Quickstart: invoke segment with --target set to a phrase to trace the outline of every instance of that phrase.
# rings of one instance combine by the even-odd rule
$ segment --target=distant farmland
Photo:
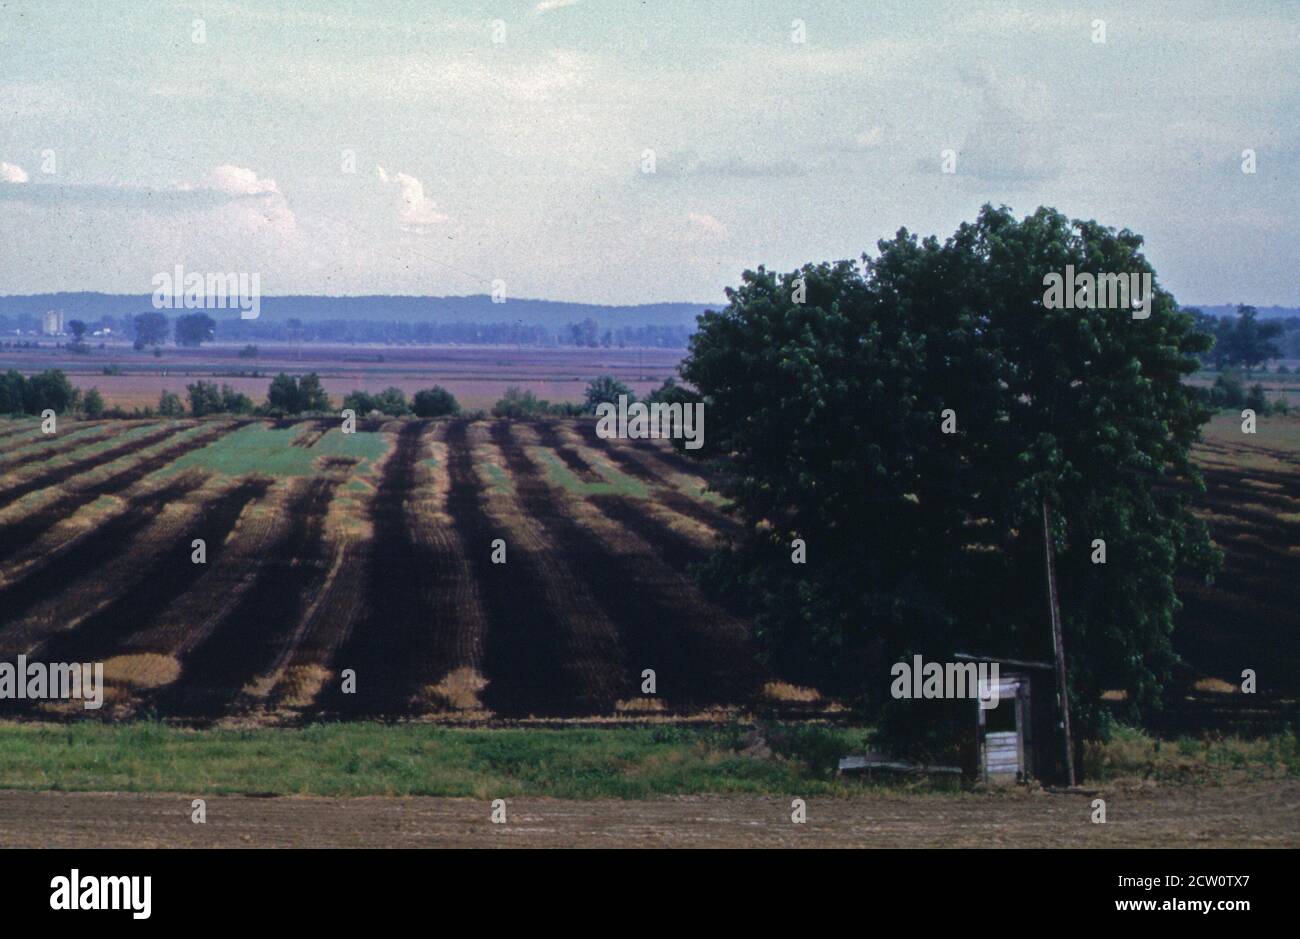
[[[550,401],[581,401],[588,382],[595,375],[612,374],[643,396],[674,375],[685,350],[661,349],[404,346],[262,343],[255,358],[241,358],[239,344],[210,345],[197,349],[167,347],[159,357],[133,350],[129,344],[118,343],[80,355],[53,344],[22,350],[0,349],[0,372],[11,367],[29,375],[47,368],[63,369],[73,384],[84,389],[97,387],[109,407],[135,408],[156,407],[163,390],[185,397],[187,385],[201,379],[228,384],[257,402],[263,401],[272,376],[282,371],[292,374],[316,372],[336,405],[351,390],[378,392],[393,385],[408,395],[437,383],[452,392],[466,409],[489,409],[509,385],[519,385]]]
[[[491,719],[623,719],[713,717],[754,705],[788,715],[824,713],[835,705],[756,666],[747,620],[702,596],[686,572],[732,524],[694,465],[657,442],[600,441],[591,421],[369,421],[347,436],[334,418],[274,422],[258,419],[66,423],[55,438],[42,436],[33,421],[0,422],[0,661],[22,655],[53,662],[103,662],[109,687],[102,712],[17,701],[1,702],[8,718],[160,716],[189,722],[294,723],[317,718],[397,717],[476,722]],[[1210,489],[1197,499],[1227,557],[1226,570],[1213,587],[1188,584],[1175,642],[1199,675],[1238,681],[1242,667],[1259,670],[1261,689],[1293,690],[1300,667],[1300,421],[1264,418],[1256,437],[1244,437],[1233,420],[1217,417],[1198,452]],[[642,671],[655,669],[657,695],[641,695]],[[357,693],[341,694],[341,670],[354,669]],[[190,561],[195,538],[206,543],[206,564]],[[505,541],[506,564],[492,563],[494,540]]]

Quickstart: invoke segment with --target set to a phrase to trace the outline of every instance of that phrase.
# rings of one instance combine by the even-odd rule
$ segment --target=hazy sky
[[[1026,214],[1041,204],[1142,233],[1162,283],[1184,302],[1299,305],[1300,185],[1300,4],[1270,2],[1003,4],[900,2],[548,0],[544,2],[72,2],[0,0],[0,293],[76,290],[147,293],[157,271],[260,271],[262,293],[484,293],[500,277],[509,295],[611,303],[687,300],[716,303],[744,268],[859,256],[898,228],[945,236],[988,200]],[[956,173],[941,173],[942,150],[956,150]],[[1242,173],[1242,150],[1256,151],[1257,173]],[[1094,42],[1094,19],[1105,20],[1105,43]],[[654,151],[656,173],[643,173],[644,151]],[[806,42],[796,42],[794,20],[805,23]]]

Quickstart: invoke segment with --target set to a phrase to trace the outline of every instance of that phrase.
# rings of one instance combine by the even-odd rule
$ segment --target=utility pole
[[[1068,693],[1062,627],[1058,599],[1055,570],[1055,553],[1051,530],[1051,515],[1046,497],[1042,502],[1042,509],[1047,579],[1058,699],[1061,716],[1065,750],[1065,761],[1068,785],[1073,788],[1076,784],[1072,738],[1070,725]]]

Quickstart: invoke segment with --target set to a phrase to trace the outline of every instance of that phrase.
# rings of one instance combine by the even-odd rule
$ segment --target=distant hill
[[[514,322],[557,329],[588,318],[596,320],[603,328],[644,325],[694,327],[697,316],[709,307],[692,303],[660,303],[624,306],[571,303],[545,300],[508,298],[507,303],[493,303],[487,294],[456,297],[374,296],[264,296],[261,300],[261,319],[283,320],[295,318],[307,322],[346,320],[400,322],[452,322],[480,324]],[[118,318],[152,310],[152,296],[80,292],[0,296],[0,316],[36,316],[50,310],[62,310],[66,319],[96,321],[106,315]],[[208,311],[216,319],[237,317],[237,311]]]
[[[1300,307],[1264,306],[1256,306],[1258,317],[1262,319],[1286,318],[1300,316]],[[1205,314],[1217,317],[1230,316],[1236,316],[1237,304],[1222,305],[1179,304],[1184,308],[1193,307],[1199,309]]]
[[[493,304],[489,294],[445,297],[389,296],[264,296],[261,301],[261,319],[279,321],[297,318],[305,323],[339,320],[418,323],[519,323],[556,330],[585,319],[595,319],[604,329],[622,326],[670,326],[694,329],[696,318],[707,309],[724,305],[670,302],[636,305],[606,305],[509,298],[505,304]],[[38,316],[49,310],[62,310],[66,320],[78,318],[93,322],[106,315],[118,318],[152,310],[152,295],[109,294],[94,292],[59,293],[0,296],[0,316]],[[1258,306],[1261,319],[1300,317],[1300,307]],[[1200,305],[1182,304],[1215,316],[1235,315],[1235,304]],[[217,320],[237,317],[236,311],[209,311]]]

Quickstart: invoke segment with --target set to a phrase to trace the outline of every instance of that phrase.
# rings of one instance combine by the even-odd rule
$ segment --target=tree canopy
[[[459,404],[454,396],[446,389],[435,384],[432,388],[416,390],[412,400],[412,409],[416,416],[423,418],[431,418],[457,414],[460,410]]]
[[[216,322],[207,313],[194,313],[181,316],[175,322],[175,338],[178,345],[189,347],[199,347],[203,342],[212,341],[215,334]]]
[[[1284,334],[1284,324],[1276,321],[1259,322],[1256,307],[1239,304],[1236,316],[1215,317],[1194,313],[1199,327],[1214,337],[1214,344],[1201,357],[1218,369],[1242,367],[1249,371],[1272,359],[1281,357],[1282,353],[1276,340]]]
[[[158,312],[146,312],[135,316],[132,321],[135,334],[134,348],[141,350],[148,346],[159,346],[167,340],[170,332],[170,323],[165,314]]]
[[[1019,221],[1005,208],[987,207],[944,242],[900,231],[871,258],[811,265],[787,274],[748,270],[724,309],[703,315],[681,372],[705,400],[709,429],[702,455],[715,463],[720,493],[732,501],[745,533],[712,560],[705,580],[752,601],[764,653],[784,671],[879,706],[888,699],[888,665],[911,653],[946,661],[956,650],[1050,659],[1041,506],[1050,504],[1073,700],[1085,730],[1096,723],[1100,691],[1122,687],[1138,703],[1152,702],[1176,659],[1170,642],[1179,570],[1211,571],[1216,558],[1203,526],[1186,510],[1186,491],[1200,484],[1188,452],[1209,412],[1181,384],[1210,340],[1157,284],[1149,319],[1135,319],[1129,309],[1046,309],[1043,277],[1072,263],[1077,272],[1152,274],[1138,235],[1042,209]],[[806,563],[792,563],[795,538],[805,541]],[[1097,540],[1105,541],[1106,563],[1094,563]]]
[[[609,375],[603,375],[591,380],[585,390],[584,398],[587,411],[594,412],[600,403],[612,403],[617,405],[620,396],[626,396],[629,403],[635,400],[635,396],[629,386]]]
[[[281,372],[272,381],[268,389],[267,404],[269,409],[289,414],[296,414],[306,412],[324,412],[330,409],[328,394],[324,390],[316,373],[307,373],[299,378]]]

